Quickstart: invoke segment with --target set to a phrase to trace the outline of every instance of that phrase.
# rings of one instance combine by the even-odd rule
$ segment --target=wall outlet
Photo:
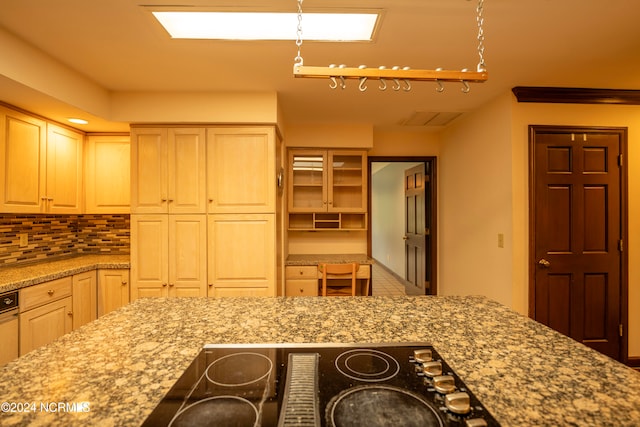
[[[27,247],[28,245],[28,234],[26,233],[20,233],[19,236],[19,246],[22,247]]]

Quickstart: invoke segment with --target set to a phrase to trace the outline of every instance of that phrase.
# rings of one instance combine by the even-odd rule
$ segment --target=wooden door
[[[3,344],[0,348],[0,367],[17,358],[19,353],[18,349],[19,347],[19,325],[18,314],[0,320],[0,337],[2,337]]]
[[[204,128],[173,128],[168,130],[168,212],[181,214],[192,213],[206,213],[206,151],[205,132]]]
[[[0,209],[3,212],[37,213],[44,212],[46,184],[46,122],[30,116],[0,107]]]
[[[530,314],[537,320],[615,359],[621,358],[622,304],[624,265],[621,249],[623,245],[623,182],[623,171],[619,163],[626,146],[626,131],[620,130],[573,129],[546,127],[532,127],[530,137],[532,167],[531,174],[533,180],[531,203],[532,279],[530,297]]]
[[[73,276],[72,289],[73,317],[73,328],[74,330],[87,323],[91,322],[97,318],[97,283],[95,270],[77,274]]]
[[[331,150],[328,154],[327,192],[328,196],[327,211],[332,212],[357,212],[364,213],[367,209],[367,177],[365,173],[367,157],[365,151]]]
[[[85,198],[86,202],[85,213],[130,213],[130,138],[126,135],[102,135],[100,136],[88,136],[85,153]]]
[[[20,355],[24,355],[32,350],[48,344],[63,335],[72,331],[72,297],[67,297],[24,312],[19,314],[19,321],[20,329],[19,333]]]
[[[80,133],[54,125],[48,124],[47,129],[47,188],[46,192],[47,200],[47,211],[53,213],[81,213],[83,199],[82,190],[83,174],[82,170],[83,160],[83,146],[84,136]]]
[[[207,246],[206,215],[169,215],[169,251],[168,255],[169,273],[168,296],[184,297],[189,296],[207,296],[206,279],[207,258],[206,253]]]
[[[144,297],[158,297],[167,296],[168,276],[168,215],[131,215],[131,300]]]
[[[289,171],[287,180],[288,184],[288,212],[302,213],[327,212],[327,188],[326,184],[327,176],[327,153],[323,150],[307,150],[303,149],[297,150],[289,150]]]
[[[208,129],[207,138],[207,185],[209,213],[275,213],[276,189],[276,173],[275,169],[276,159],[275,130],[271,127],[246,127],[242,128],[214,128]]]
[[[168,213],[168,196],[167,188],[168,182],[167,159],[168,154],[167,129],[161,128],[133,128],[131,135],[131,212],[140,214],[155,213]]]
[[[217,214],[208,216],[208,274],[209,296],[275,296],[276,259],[275,254],[276,247],[275,230],[275,214]]]
[[[129,294],[130,290],[129,283],[129,270],[123,269],[102,269],[98,271],[98,316],[101,316],[127,304],[129,301]]]
[[[426,274],[426,240],[427,230],[425,222],[425,165],[423,163],[405,171],[404,180],[405,210],[405,233],[403,237],[405,241],[405,277],[406,281],[405,290],[408,295],[424,295],[428,286]]]

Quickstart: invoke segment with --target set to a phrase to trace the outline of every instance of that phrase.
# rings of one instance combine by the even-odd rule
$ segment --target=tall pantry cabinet
[[[256,126],[228,127],[212,126],[206,127],[132,127],[131,224],[131,299],[150,296],[209,296],[276,295],[276,290],[276,171],[276,136],[274,127]]]

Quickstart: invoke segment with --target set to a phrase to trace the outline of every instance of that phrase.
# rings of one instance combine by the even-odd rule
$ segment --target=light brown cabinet
[[[285,276],[286,280],[285,285],[285,296],[318,296],[319,289],[318,270],[317,266],[285,266]]]
[[[130,140],[128,135],[91,135],[87,137],[85,148],[85,213],[130,213]]]
[[[137,128],[133,127],[131,135],[131,212],[139,214],[160,213],[182,214],[187,213],[206,213],[206,174],[205,167],[206,157],[205,128]]]
[[[73,280],[72,275],[26,288],[20,289],[20,313],[19,317],[20,331],[20,355],[23,355],[34,349],[49,343],[72,330],[73,326],[73,309],[72,296]]]
[[[0,164],[0,206],[1,212],[75,214],[81,213],[83,202],[82,188],[83,167],[83,151],[84,135],[80,133],[4,107],[0,107],[0,151],[4,160]]]
[[[97,285],[96,270],[89,271],[77,274],[72,277],[72,325],[74,330],[96,319],[97,317]]]
[[[274,213],[276,197],[276,156],[275,131],[273,127],[246,127],[238,128],[215,127],[207,129],[207,197],[209,213]]]
[[[209,296],[275,296],[276,292],[275,272],[276,268],[275,255],[276,250],[275,223],[275,214],[216,214],[208,216],[208,278]]]
[[[131,300],[146,297],[160,297],[207,296],[206,278],[207,248],[207,238],[206,215],[131,215]]]
[[[366,152],[359,150],[325,150],[291,149],[289,153],[288,197],[288,230],[364,230],[367,226],[367,197]]]
[[[2,346],[0,346],[0,367],[4,366],[7,363],[17,358],[19,354],[19,321],[17,315],[12,314],[3,316],[0,319],[0,337],[2,337]]]
[[[129,303],[130,299],[129,269],[101,269],[97,271],[98,284],[97,311],[98,316],[104,315],[112,311]]]

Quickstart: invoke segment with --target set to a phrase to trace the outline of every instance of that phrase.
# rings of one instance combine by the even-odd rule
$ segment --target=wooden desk
[[[362,296],[365,289],[369,289],[368,295],[371,295],[371,265],[375,261],[363,254],[309,254],[307,255],[289,255],[285,263],[285,296],[319,296],[320,281],[323,275],[318,270],[318,265],[322,263],[346,263],[357,262],[361,265],[356,276],[358,280],[359,289],[358,294]]]

